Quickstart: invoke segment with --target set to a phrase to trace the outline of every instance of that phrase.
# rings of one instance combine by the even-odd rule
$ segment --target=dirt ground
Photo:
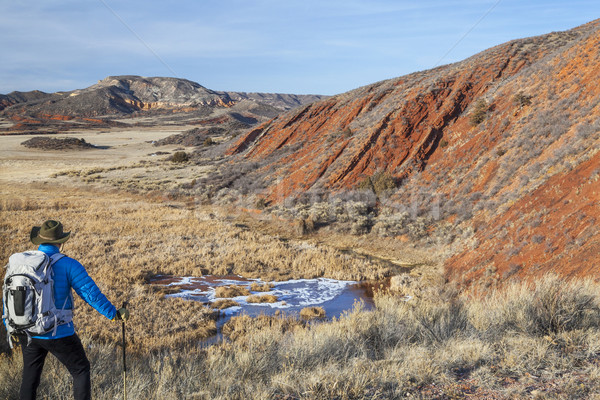
[[[173,134],[179,133],[190,128],[185,126],[175,127],[139,128],[128,129],[118,128],[109,130],[77,131],[51,136],[55,138],[75,137],[84,139],[91,144],[102,148],[81,150],[52,150],[28,149],[20,144],[26,140],[38,135],[16,135],[0,137],[0,183],[4,181],[23,182],[44,181],[48,179],[54,174],[67,170],[112,167],[133,164],[142,160],[152,159],[150,154],[158,152],[170,152],[182,146],[169,146],[153,147],[152,141],[158,140]]]

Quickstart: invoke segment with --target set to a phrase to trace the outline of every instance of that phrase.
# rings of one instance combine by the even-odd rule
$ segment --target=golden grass
[[[30,228],[48,219],[59,219],[73,233],[64,250],[65,254],[80,261],[107,297],[118,307],[127,300],[132,315],[129,329],[136,340],[131,350],[170,349],[183,343],[194,343],[215,333],[214,311],[197,303],[165,297],[171,290],[151,288],[147,283],[149,278],[155,275],[193,276],[238,274],[246,277],[273,280],[322,277],[353,279],[382,276],[391,272],[366,259],[351,257],[331,247],[306,246],[300,242],[287,241],[249,229],[230,217],[230,213],[213,207],[204,208],[193,203],[178,202],[159,197],[141,196],[97,189],[78,189],[37,184],[23,185],[5,184],[0,195],[0,259],[7,260],[10,254],[35,248],[29,241]],[[76,296],[75,323],[79,332],[99,343],[117,343],[119,339],[119,324],[105,320]]]
[[[329,247],[307,246],[236,226],[235,220],[219,215],[218,208],[207,211],[130,195],[30,186],[9,186],[0,193],[0,232],[2,257],[34,247],[27,241],[31,226],[50,218],[60,219],[73,234],[64,252],[81,261],[109,299],[118,306],[127,299],[132,316],[127,325],[130,339],[129,397],[152,399],[268,399],[461,398],[461,390],[490,394],[491,398],[528,398],[534,389],[543,393],[552,387],[550,398],[596,398],[600,392],[600,286],[590,281],[565,281],[551,276],[532,284],[521,283],[478,296],[462,295],[444,285],[441,279],[423,278],[431,286],[425,289],[406,284],[416,295],[410,302],[379,291],[374,311],[367,311],[359,305],[332,322],[313,324],[285,316],[234,317],[222,329],[231,341],[205,349],[198,342],[215,331],[214,311],[198,303],[167,297],[146,283],[153,274],[191,275],[235,273],[265,279],[264,274],[280,279],[325,276],[352,279],[379,274],[386,270],[364,258],[357,259]],[[106,320],[78,299],[75,322],[92,364],[93,388],[95,398],[116,398],[121,396],[120,377],[120,324]],[[68,374],[52,356],[48,358],[39,393],[39,398],[64,398],[71,390]],[[18,349],[12,356],[0,353],[0,398],[17,399],[21,361]]]
[[[271,290],[274,286],[273,284],[269,283],[260,284],[256,282],[253,282],[250,286],[250,290],[253,292],[267,292]]]
[[[232,307],[240,306],[240,304],[233,300],[229,299],[220,299],[211,303],[211,307],[217,309],[222,310],[227,308]]]
[[[268,295],[251,295],[247,297],[246,301],[249,303],[275,303],[279,301],[278,297],[274,295],[270,295],[266,294]]]
[[[223,286],[215,288],[215,296],[218,298],[232,298],[240,296],[246,296],[250,295],[250,291],[246,287],[237,285],[230,286]]]
[[[323,318],[327,315],[323,307],[306,307],[300,310],[300,316],[305,319],[310,319]]]
[[[224,325],[222,330],[223,334],[233,340],[242,342],[242,338],[248,337],[260,331],[266,330],[273,333],[280,335],[304,326],[304,323],[294,318],[290,318],[280,315],[271,316],[267,315],[260,315],[256,317],[251,317],[247,315],[242,315],[233,317]]]
[[[533,392],[553,399],[576,398],[597,398],[600,393],[600,369],[598,365],[600,350],[600,286],[587,281],[566,283],[555,277],[549,277],[534,285],[522,284],[488,294],[489,298],[467,297],[441,286],[433,298],[407,302],[396,296],[383,293],[376,295],[376,309],[367,312],[359,302],[354,309],[331,322],[312,324],[284,316],[234,317],[222,329],[231,341],[199,351],[189,345],[168,351],[134,355],[130,358],[129,397],[152,399],[325,399],[462,398],[469,395],[475,398],[530,398]],[[120,398],[120,353],[111,346],[98,344],[83,337],[92,365],[94,396],[101,398]],[[40,398],[59,398],[70,392],[68,375],[52,356],[48,361],[39,394]],[[21,355],[0,355],[0,398],[17,398]],[[522,321],[515,304],[522,304],[529,316],[540,315],[540,326],[546,327],[546,317],[559,321],[568,309],[579,316],[567,324],[551,325],[549,329],[532,329]],[[538,301],[546,298],[557,298],[552,304]],[[491,303],[494,309],[492,313],[486,312]],[[592,295],[592,301],[581,301]]]

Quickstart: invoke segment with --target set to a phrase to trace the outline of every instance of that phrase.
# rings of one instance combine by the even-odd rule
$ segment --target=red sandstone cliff
[[[272,202],[313,189],[334,191],[356,187],[357,183],[378,171],[386,171],[395,178],[399,188],[393,198],[398,202],[406,202],[416,194],[428,193],[441,201],[441,220],[453,222],[463,220],[475,228],[472,244],[446,262],[449,277],[466,282],[498,279],[557,270],[566,275],[600,275],[596,260],[600,249],[600,154],[600,30],[600,21],[595,21],[572,30],[512,41],[487,50],[461,62],[377,83],[309,105],[278,117],[247,133],[229,150],[229,154],[253,161],[269,159],[269,163],[255,172],[257,180],[267,176],[270,183],[264,195]]]

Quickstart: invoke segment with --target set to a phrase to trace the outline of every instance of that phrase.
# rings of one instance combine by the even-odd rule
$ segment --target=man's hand
[[[116,314],[115,316],[115,320],[121,320],[125,321],[129,319],[130,314],[128,310],[125,308],[121,308],[119,309],[118,309]]]

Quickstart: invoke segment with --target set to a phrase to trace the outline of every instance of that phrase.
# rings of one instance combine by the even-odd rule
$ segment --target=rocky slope
[[[600,232],[597,227],[600,216],[600,85],[600,24],[598,20],[572,30],[512,41],[487,50],[461,62],[369,85],[350,92],[310,104],[278,117],[250,131],[229,150],[229,154],[262,164],[250,172],[255,181],[263,180],[267,188],[262,195],[272,204],[308,192],[337,192],[359,187],[369,177],[382,172],[393,178],[398,190],[380,203],[392,209],[411,209],[419,216],[432,206],[436,210],[427,221],[432,225],[449,224],[455,228],[468,226],[475,230],[469,245],[446,261],[448,276],[459,281],[489,285],[506,278],[556,271],[566,275],[600,275],[594,261],[600,249]]]
[[[0,95],[0,116],[9,119],[15,123],[8,131],[36,130],[38,128],[48,129],[56,126],[63,130],[74,126],[78,127],[119,124],[114,119],[157,117],[163,123],[185,123],[214,124],[213,118],[220,119],[221,123],[232,118],[238,120],[245,118],[246,127],[273,117],[284,111],[323,98],[316,95],[267,94],[257,93],[216,92],[186,79],[156,77],[150,78],[135,76],[116,76],[108,77],[94,85],[84,89],[49,94],[37,91],[29,92],[14,92],[7,95]]]

